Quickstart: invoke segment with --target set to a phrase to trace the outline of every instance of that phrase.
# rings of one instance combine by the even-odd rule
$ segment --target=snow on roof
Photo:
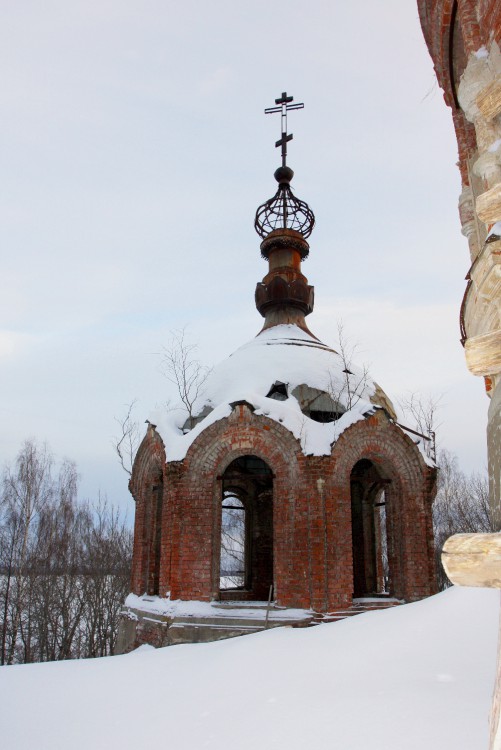
[[[338,353],[295,325],[278,325],[263,331],[214,368],[205,385],[203,394],[195,406],[193,416],[205,410],[210,412],[185,435],[183,429],[188,416],[187,410],[181,405],[171,411],[159,410],[150,416],[149,421],[155,425],[165,445],[169,461],[182,460],[190,446],[202,431],[215,422],[230,415],[233,402],[245,401],[253,406],[256,414],[266,416],[283,424],[301,443],[305,455],[329,455],[334,442],[345,429],[374,411],[375,406],[389,403],[381,389],[358,367],[346,363]],[[291,392],[300,384],[327,393],[345,412],[337,421],[322,423],[313,420],[304,414],[297,399]],[[275,382],[286,384],[288,391],[288,399],[281,401],[267,396]]]

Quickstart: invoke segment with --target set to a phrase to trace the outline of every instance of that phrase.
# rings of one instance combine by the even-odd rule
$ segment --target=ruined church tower
[[[314,290],[301,270],[315,221],[313,211],[290,188],[294,173],[287,163],[288,112],[304,107],[284,92],[266,112],[279,114],[281,164],[275,172],[276,194],[257,209],[254,223],[268,271],[255,290],[255,304],[264,321],[261,331],[213,370],[191,414],[182,409],[153,416],[136,457],[129,487],[136,505],[135,516],[132,592],[124,606],[118,651],[127,651],[144,642],[160,645],[223,638],[283,624],[305,625],[341,617],[363,609],[417,600],[436,592],[431,507],[435,492],[436,469],[425,448],[429,440],[399,425],[391,401],[370,376],[316,337],[305,320],[314,308]]]

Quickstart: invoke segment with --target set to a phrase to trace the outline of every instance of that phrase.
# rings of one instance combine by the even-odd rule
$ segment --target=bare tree
[[[10,509],[2,494],[2,501],[0,505],[1,513],[0,540],[0,598],[2,610],[1,615],[0,665],[5,664],[7,653],[10,630],[10,624],[13,618],[13,592],[16,582],[15,576],[16,568],[16,553],[21,530],[20,518]]]
[[[0,495],[0,659],[2,664],[89,657],[113,653],[119,612],[129,587],[132,546],[132,533],[118,511],[102,499],[95,505],[77,501],[77,469],[72,462],[64,461],[57,470],[48,448],[27,440],[18,455],[15,470],[7,467],[4,472]]]
[[[221,541],[220,572],[220,585],[221,589],[236,588],[243,588],[245,580],[245,549],[246,515],[245,506],[235,493],[226,490],[223,501],[222,510]]]
[[[417,429],[426,434],[433,432],[437,432],[441,423],[437,422],[438,411],[441,407],[442,395],[425,397],[414,392],[400,399],[399,403],[403,411],[408,415],[414,419]]]
[[[132,534],[117,510],[110,505],[105,498],[100,498],[97,504],[90,508],[93,520],[84,531],[84,577],[86,607],[85,612],[85,655],[95,657],[113,654],[115,645],[120,609],[129,591],[132,550]]]
[[[334,401],[342,406],[349,411],[363,398],[369,381],[369,367],[366,363],[362,367],[353,365],[353,361],[359,350],[358,344],[351,344],[346,334],[343,321],[340,321],[337,326],[338,342],[338,352],[341,358],[343,367],[341,380],[331,374],[330,373],[329,394]]]
[[[194,406],[210,373],[211,369],[201,363],[196,356],[198,345],[187,340],[186,328],[171,331],[171,338],[168,346],[163,349],[161,367],[161,371],[169,381],[175,385],[180,399],[188,413],[189,427],[194,425]],[[117,455],[122,469],[131,477],[135,456],[141,440],[141,433],[139,423],[134,417],[134,410],[138,399],[133,399],[125,408],[125,413],[121,416],[114,418],[119,427],[118,435],[112,437],[112,444]],[[166,408],[170,408],[168,401]]]
[[[194,406],[212,369],[201,363],[196,356],[198,345],[187,340],[186,329],[182,328],[171,332],[169,345],[163,349],[161,367],[162,372],[168,380],[176,386],[178,395],[188,414],[188,422],[190,429],[194,423]],[[119,427],[118,435],[112,437],[112,444],[117,455],[122,469],[131,477],[134,460],[141,440],[141,433],[139,423],[134,417],[134,410],[138,399],[133,399],[125,408],[125,413],[121,416],[114,418]],[[168,401],[167,408],[171,408]]]
[[[126,473],[131,477],[134,459],[140,442],[140,434],[139,423],[134,419],[133,414],[137,399],[133,399],[130,403],[126,405],[126,413],[121,417],[114,417],[120,428],[119,435],[112,438],[112,444],[118,456],[121,466]]]
[[[85,607],[84,589],[79,571],[80,563],[80,535],[85,516],[74,503],[66,504],[57,503],[45,514],[44,523],[40,525],[40,531],[36,553],[30,567],[30,582],[31,588],[28,607],[23,615],[24,626],[21,632],[21,637],[25,651],[23,661],[40,661],[66,659],[83,655],[80,649],[75,650],[75,643],[80,641],[82,620]]]
[[[415,393],[410,395],[400,400],[400,405],[406,416],[413,420],[417,431],[430,438],[425,444],[425,450],[438,466],[437,493],[433,507],[434,547],[437,578],[440,591],[451,585],[442,566],[441,556],[444,543],[451,536],[458,533],[490,532],[495,530],[491,517],[488,496],[488,478],[478,473],[468,475],[460,469],[457,457],[446,449],[436,450],[436,433],[440,425],[436,422],[442,396],[424,398]]]
[[[447,588],[450,584],[443,569],[441,561],[441,552],[446,539],[457,533],[493,532],[497,530],[491,516],[488,489],[488,480],[486,476],[475,473],[467,475],[459,467],[458,460],[455,455],[446,450],[440,450],[438,457],[439,472],[438,477],[438,489],[433,508],[433,517],[435,541],[435,553],[437,574],[440,589]]]
[[[40,446],[33,440],[27,440],[17,457],[15,470],[7,469],[4,474],[3,483],[2,503],[7,521],[7,533],[11,535],[7,545],[9,552],[7,579],[4,592],[1,652],[0,660],[2,664],[13,662],[17,645],[23,605],[28,589],[26,571],[36,524],[38,516],[52,499],[54,492],[54,483],[52,477],[53,459],[46,444]],[[8,618],[10,609],[10,626],[7,633]],[[7,634],[10,641],[7,645]]]
[[[410,393],[409,395],[400,399],[399,404],[406,417],[414,421],[416,432],[429,437],[428,441],[425,445],[425,449],[430,458],[436,461],[437,456],[436,449],[436,433],[440,426],[437,422],[437,414],[440,407],[440,403],[443,395],[423,397],[415,393]]]
[[[211,369],[202,364],[196,356],[198,345],[187,340],[186,329],[183,328],[172,332],[169,346],[164,348],[161,368],[163,373],[169,381],[175,385],[179,396],[188,413],[190,423],[192,427],[194,416],[193,409],[198,398],[201,394],[205,383],[210,373]]]

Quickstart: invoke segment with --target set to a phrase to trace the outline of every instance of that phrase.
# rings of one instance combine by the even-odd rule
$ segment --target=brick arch
[[[149,426],[147,432],[140,445],[135,458],[131,478],[129,484],[129,488],[134,498],[141,493],[141,489],[153,474],[163,475],[166,460],[165,447],[159,435],[153,427]]]
[[[356,422],[343,432],[333,447],[332,455],[335,459],[335,472],[342,482],[346,482],[353,467],[357,461],[363,458],[367,458],[378,464],[394,478],[398,476],[405,476],[414,482],[421,482],[423,472],[427,473],[428,468],[419,450],[407,434],[394,424],[388,421],[383,412],[378,410],[375,415],[367,419]]]
[[[171,570],[171,588],[173,597],[211,599],[219,594],[219,556],[221,513],[221,478],[228,466],[237,458],[251,454],[263,460],[273,472],[273,525],[276,532],[274,540],[274,557],[276,569],[286,568],[286,552],[287,536],[285,531],[290,525],[289,515],[293,512],[291,494],[299,481],[298,456],[300,452],[300,444],[290,432],[280,424],[266,417],[255,415],[249,405],[237,404],[229,416],[211,425],[199,435],[190,448],[177,473],[174,528],[172,535]],[[200,572],[195,583],[193,573],[194,569]]]
[[[386,491],[392,544],[393,589],[396,596],[409,601],[421,598],[435,592],[431,506],[434,495],[434,478],[436,471],[426,465],[419,451],[410,438],[378,411],[372,418],[355,423],[343,433],[333,448],[331,470],[326,485],[328,501],[343,509],[341,524],[335,530],[331,523],[328,529],[328,544],[332,557],[342,561],[345,577],[349,574],[347,565],[351,566],[352,575],[353,555],[351,529],[351,497],[350,480],[353,467],[362,459],[369,459],[384,477],[391,481]]]
[[[213,473],[222,474],[233,460],[243,455],[255,455],[269,464],[275,475],[283,471],[291,471],[290,458],[301,450],[298,440],[281,424],[264,416],[258,416],[245,404],[238,404],[229,417],[219,420],[202,432],[194,442],[188,451],[185,462],[190,472],[198,472],[202,470]]]
[[[136,503],[134,529],[134,538],[131,585],[133,593],[140,595],[146,592],[150,594],[159,594],[161,551],[162,518],[164,507],[164,482],[165,452],[163,443],[157,432],[150,426],[136,454],[129,487]]]

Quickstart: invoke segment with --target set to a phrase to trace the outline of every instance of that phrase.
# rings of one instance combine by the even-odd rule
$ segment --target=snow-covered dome
[[[393,408],[383,393],[364,370],[344,361],[338,353],[295,325],[278,325],[263,331],[215,367],[208,379],[204,394],[204,404],[217,405],[224,401],[250,400],[254,397],[271,397],[281,401],[291,396],[301,402],[304,410],[310,411],[304,391],[308,388],[326,394],[329,398],[323,401],[324,406],[330,399],[332,410],[341,414],[350,409],[359,400],[382,406],[392,412]],[[285,386],[284,398],[280,398],[281,392],[280,385]],[[325,417],[324,421],[335,421]]]
[[[231,414],[231,403],[245,401],[252,405],[257,415],[263,415],[280,422],[298,438],[305,454],[328,455],[333,443],[345,428],[373,412],[375,407],[383,408],[394,418],[394,410],[390,400],[364,370],[345,361],[341,355],[296,325],[282,324],[263,330],[258,336],[241,347],[213,369],[190,416],[183,406],[164,414],[155,413],[151,418],[166,446],[168,460],[181,460],[196,437],[211,424]]]

